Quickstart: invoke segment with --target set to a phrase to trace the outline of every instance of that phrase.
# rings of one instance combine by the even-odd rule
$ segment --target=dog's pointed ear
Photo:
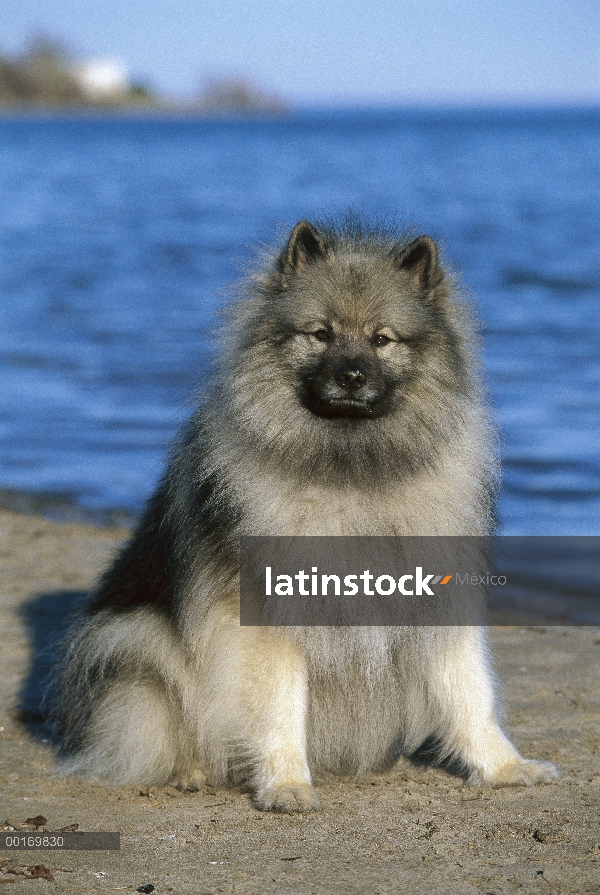
[[[428,291],[436,287],[444,277],[439,264],[437,247],[433,239],[428,236],[420,236],[404,248],[394,247],[390,254],[397,268],[405,271],[410,274],[413,282],[418,288]]]
[[[280,258],[281,269],[284,274],[300,273],[307,265],[326,254],[326,246],[321,236],[311,223],[305,220],[298,223],[293,229],[286,247]]]

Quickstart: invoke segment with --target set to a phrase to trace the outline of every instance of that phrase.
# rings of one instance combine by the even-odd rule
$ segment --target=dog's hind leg
[[[74,633],[61,663],[58,693],[53,712],[64,728],[61,763],[63,773],[80,772],[90,777],[116,784],[142,784],[147,785],[173,783],[183,789],[195,790],[202,787],[205,778],[199,767],[198,743],[195,738],[193,724],[185,723],[184,698],[189,682],[186,663],[178,638],[159,615],[144,611],[119,614],[106,610],[85,619]]]
[[[116,784],[164,784],[177,777],[182,761],[182,745],[172,705],[161,681],[150,679],[116,679],[109,684],[107,690],[93,707],[78,747],[61,764],[65,773],[80,772],[94,779],[101,779]]]

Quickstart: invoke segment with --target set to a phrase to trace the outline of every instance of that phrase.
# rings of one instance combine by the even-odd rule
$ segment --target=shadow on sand
[[[22,607],[21,614],[26,624],[31,653],[29,667],[19,693],[17,716],[34,738],[55,741],[56,732],[49,716],[52,699],[52,683],[63,640],[78,616],[78,612],[88,597],[88,592],[79,590],[59,590],[37,594]]]

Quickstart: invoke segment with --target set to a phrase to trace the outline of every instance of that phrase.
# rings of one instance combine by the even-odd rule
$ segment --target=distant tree
[[[31,90],[26,78],[18,65],[12,63],[7,59],[0,57],[0,104],[4,105],[9,104],[27,102],[30,98]]]
[[[200,98],[200,107],[205,113],[220,115],[234,114],[239,115],[275,114],[282,114],[285,110],[285,105],[279,98],[263,91],[248,79],[239,76],[227,78],[209,80]]]
[[[129,88],[128,95],[132,100],[136,100],[142,102],[156,102],[156,96],[148,85],[142,82],[138,82],[134,81]]]
[[[79,104],[85,101],[85,97],[72,71],[72,60],[71,55],[64,44],[58,40],[39,33],[31,38],[25,52],[18,62],[20,68],[29,85],[32,100],[41,105],[72,104]]]

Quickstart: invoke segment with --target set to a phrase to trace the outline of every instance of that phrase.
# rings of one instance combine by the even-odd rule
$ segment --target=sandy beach
[[[52,521],[0,510],[0,821],[22,822],[42,814],[49,830],[78,824],[81,831],[120,831],[121,851],[0,851],[0,885],[12,882],[17,891],[81,893],[133,890],[150,883],[157,894],[204,895],[211,893],[387,893],[483,895],[514,893],[600,893],[600,631],[587,627],[494,627],[491,638],[502,688],[506,730],[525,756],[555,762],[563,777],[555,784],[532,788],[469,788],[445,771],[402,760],[390,773],[356,780],[330,779],[319,786],[323,809],[319,813],[281,816],[256,812],[248,793],[222,788],[184,795],[173,788],[110,787],[57,775],[53,747],[47,740],[40,711],[41,693],[53,642],[64,628],[67,615],[84,595],[127,532]],[[31,870],[42,863],[48,872]]]

